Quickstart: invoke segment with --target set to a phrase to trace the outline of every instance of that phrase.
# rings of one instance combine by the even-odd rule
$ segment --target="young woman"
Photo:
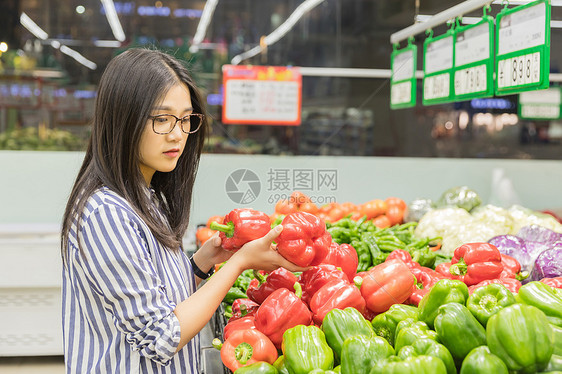
[[[189,259],[182,250],[182,239],[188,225],[193,186],[207,127],[207,120],[202,99],[186,68],[172,56],[153,50],[131,49],[110,61],[99,84],[90,142],[67,204],[62,230],[63,286],[63,326],[66,369],[70,373],[199,373],[199,331],[205,326],[240,273],[249,268],[272,270],[282,266],[294,272],[303,270],[280,256],[271,245],[282,229],[273,230],[263,238],[248,243],[233,255],[222,250],[218,235],[212,238]],[[219,263],[228,259],[227,264],[197,290],[197,285]]]

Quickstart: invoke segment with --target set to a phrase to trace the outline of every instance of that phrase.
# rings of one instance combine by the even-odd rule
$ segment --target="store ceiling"
[[[384,64],[380,65],[381,57],[390,49],[389,40],[390,34],[412,24],[416,13],[415,0],[326,0],[298,23],[292,32],[279,43],[279,54],[292,57],[277,63],[314,64],[320,66],[355,67],[388,67],[388,55],[384,59]],[[6,29],[15,15],[24,12],[49,34],[49,38],[68,40],[67,44],[97,64],[101,71],[116,49],[93,46],[95,40],[115,40],[100,0],[2,0],[12,12],[12,16],[1,16],[0,23]],[[125,0],[114,2],[127,38],[126,42],[156,43],[174,47],[191,40],[197,28],[200,14],[205,4],[204,0]],[[259,38],[269,33],[284,20],[303,1],[289,0],[219,0],[208,34],[209,42],[223,42],[230,48],[248,49],[259,43]],[[326,64],[305,54],[325,48],[334,50],[334,43],[339,43],[335,48],[344,53],[347,47],[370,44],[372,48],[380,51],[381,56],[371,61],[373,55],[368,53],[365,58],[342,56],[334,59],[330,58]],[[458,3],[452,0],[420,0],[417,12],[421,14],[435,14]],[[20,26],[15,34],[23,47],[26,40],[35,39],[29,32]],[[74,70],[77,75],[93,74],[71,61],[64,64],[65,68]],[[553,19],[562,20],[561,8],[556,6],[553,10]],[[558,28],[553,34],[553,44],[560,33]],[[85,9],[80,15],[77,11],[79,5]],[[363,53],[362,49],[348,53]],[[294,49],[309,46],[300,51]],[[553,53],[558,53],[557,48],[553,48]],[[493,6],[496,11],[501,7]]]

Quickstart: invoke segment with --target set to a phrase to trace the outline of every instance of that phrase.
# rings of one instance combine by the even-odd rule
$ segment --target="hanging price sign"
[[[493,38],[494,22],[493,18],[489,16],[485,16],[482,21],[476,24],[458,28],[455,31],[455,41],[454,54],[455,58],[454,69],[454,95],[455,101],[461,101],[475,98],[488,97],[493,96],[494,91],[493,80]]]
[[[424,45],[424,69],[423,92],[423,105],[429,105],[450,102],[453,100],[452,80],[453,74],[454,42],[454,32],[450,30],[443,35],[435,38],[430,37],[425,40]]]
[[[390,105],[391,109],[396,109],[416,106],[416,79],[415,74],[417,63],[417,49],[416,45],[411,44],[400,50],[394,50],[391,55],[391,66],[392,70],[391,81],[391,96]]]
[[[514,8],[502,10],[497,16],[496,45],[496,75],[495,94],[500,95],[511,94],[519,92],[540,89],[545,89],[549,87],[550,54],[550,29],[551,9],[550,0],[540,0]]]
[[[554,120],[562,118],[561,113],[562,96],[560,87],[553,87],[548,89],[535,91],[523,92],[519,95],[519,102],[518,111],[520,118],[524,119],[539,120]]]

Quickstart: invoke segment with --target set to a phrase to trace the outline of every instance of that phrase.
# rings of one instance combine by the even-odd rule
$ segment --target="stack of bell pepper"
[[[491,284],[479,288],[469,295],[467,284],[457,279],[440,279],[421,300],[418,308],[397,303],[378,315],[370,322],[355,308],[334,309],[328,312],[320,325],[310,325],[309,313],[306,321],[285,329],[275,353],[281,355],[275,360],[270,348],[259,348],[253,335],[240,339],[241,334],[229,336],[224,345],[240,347],[237,353],[230,348],[222,357],[228,367],[245,367],[240,373],[281,373],[300,374],[337,372],[363,374],[394,372],[463,373],[524,373],[553,372],[562,370],[562,291],[541,282],[531,282],[521,287],[518,294],[514,295],[501,284]],[[294,304],[295,293],[290,292],[293,301],[287,304],[287,313],[293,317],[303,315],[305,304]],[[260,364],[248,359],[247,344],[252,347],[257,359],[264,357]],[[344,283],[345,275],[338,279]],[[268,339],[261,334],[260,339]],[[283,307],[278,301],[276,306]]]

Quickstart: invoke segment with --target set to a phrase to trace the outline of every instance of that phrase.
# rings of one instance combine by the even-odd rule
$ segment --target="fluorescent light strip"
[[[78,52],[64,45],[60,45],[60,51],[65,54],[71,57],[83,65],[87,67],[92,70],[95,70],[98,66],[93,62],[87,59],[82,55]]]
[[[21,16],[20,17],[20,23],[29,31],[35,36],[40,39],[44,40],[48,38],[48,34],[43,30],[26,14],[22,12]]]
[[[271,33],[264,38],[264,42],[266,46],[270,46],[279,40],[289,32],[300,19],[305,14],[325,0],[307,0],[300,4],[287,19],[287,20]],[[232,65],[236,65],[244,60],[252,57],[262,52],[263,50],[262,46],[257,46],[234,57],[231,61]]]
[[[97,69],[97,65],[93,62],[87,59],[76,51],[66,46],[61,44],[58,40],[53,40],[49,43],[53,48],[58,49],[63,53],[71,57],[83,65],[93,70]],[[46,40],[48,38],[48,34],[43,30],[28,16],[23,12],[20,17],[20,23],[34,35],[38,38],[42,40]]]
[[[534,1],[535,0],[528,0],[530,1],[522,0],[509,0],[508,6],[509,5],[522,5],[530,3]],[[562,6],[562,0],[551,0],[551,6]],[[495,0],[492,4],[498,5],[502,5],[504,1],[500,0]]]
[[[190,50],[193,53],[197,52],[201,43],[205,39],[206,32],[211,20],[218,2],[218,0],[208,0],[205,4],[196,32],[191,45]]]
[[[108,21],[114,36],[119,42],[125,41],[126,37],[121,24],[118,17],[113,0],[101,0],[105,10],[106,17]]]
[[[466,24],[475,24],[481,21],[483,19],[479,17],[462,17],[461,22],[461,23]],[[416,22],[420,22],[421,23],[425,22],[431,18],[433,16],[429,15],[418,15],[416,18]],[[555,20],[551,20],[551,28],[562,28],[562,21]]]
[[[94,40],[94,45],[98,47],[104,47],[117,48],[121,47],[121,42],[116,40],[96,40],[95,42]]]

